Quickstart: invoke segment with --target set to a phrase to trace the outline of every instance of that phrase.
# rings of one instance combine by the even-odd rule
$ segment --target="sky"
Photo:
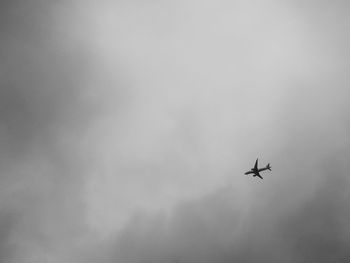
[[[0,263],[65,262],[138,263],[315,262],[348,262],[350,258],[350,181],[348,177],[350,144],[349,71],[350,67],[349,4],[345,1],[291,1],[161,0],[144,1],[80,0],[72,1],[16,0],[0,2]],[[263,180],[244,175],[253,165],[257,157],[261,166],[271,163],[272,171],[263,173]]]

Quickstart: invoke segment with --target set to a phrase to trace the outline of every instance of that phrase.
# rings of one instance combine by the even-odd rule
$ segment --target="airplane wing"
[[[258,159],[257,159],[254,166],[254,170],[258,170]]]

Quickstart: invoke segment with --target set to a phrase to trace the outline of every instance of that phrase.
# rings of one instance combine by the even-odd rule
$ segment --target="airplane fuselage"
[[[259,170],[252,169],[249,171],[245,173],[245,175],[252,174],[253,174],[253,177],[256,177],[257,176],[261,178],[262,180],[262,178],[259,172],[262,171],[264,170],[262,169],[267,170],[263,168],[261,169],[257,169]]]

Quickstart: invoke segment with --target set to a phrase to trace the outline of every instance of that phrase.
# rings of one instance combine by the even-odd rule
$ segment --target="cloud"
[[[93,117],[94,101],[87,96],[84,76],[89,70],[89,58],[83,48],[77,50],[64,40],[54,35],[56,27],[48,18],[48,13],[54,13],[52,4],[36,1],[30,3],[20,2],[2,3],[0,8],[3,20],[1,34],[2,42],[0,46],[1,61],[0,72],[1,76],[0,103],[0,200],[1,251],[0,262],[59,262],[68,256],[79,238],[83,236],[85,227],[83,218],[84,206],[82,195],[85,169],[86,155],[80,151],[78,137],[83,136]]]
[[[181,1],[175,2],[95,1],[37,1],[3,1],[0,5],[1,20],[0,69],[0,262],[217,262],[262,262],[344,261],[348,258],[349,222],[347,165],[349,140],[348,93],[347,15],[343,4],[287,2],[227,1]],[[272,171],[262,182],[242,175],[257,156],[264,162],[272,162]]]
[[[334,261],[345,262],[349,259],[349,236],[348,225],[350,214],[347,203],[350,194],[348,189],[350,181],[347,176],[348,166],[344,167],[343,153],[339,153],[317,163],[323,171],[319,172],[314,182],[305,181],[309,191],[308,196],[301,192],[297,185],[289,185],[288,179],[282,177],[306,177],[310,171],[298,172],[291,167],[285,170],[273,170],[271,175],[266,175],[263,182],[252,180],[250,188],[255,188],[247,202],[241,202],[242,198],[233,187],[226,187],[204,197],[178,206],[171,215],[160,215],[151,217],[144,215],[135,216],[123,231],[116,246],[121,252],[110,262],[255,262],[305,262],[309,261],[324,262]],[[295,198],[300,194],[304,195],[302,199]],[[266,188],[260,184],[270,184]],[[274,181],[272,177],[281,177]],[[318,181],[318,187],[312,186]]]

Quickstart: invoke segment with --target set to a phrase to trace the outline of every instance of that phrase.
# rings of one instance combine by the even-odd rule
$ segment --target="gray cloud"
[[[55,262],[64,260],[75,245],[76,239],[82,235],[84,230],[83,217],[84,205],[81,199],[85,157],[78,148],[77,137],[82,136],[92,117],[93,102],[85,96],[85,81],[83,77],[89,70],[89,60],[83,47],[77,48],[68,44],[62,36],[53,36],[58,32],[49,17],[53,14],[53,6],[49,3],[35,1],[28,3],[24,1],[7,3],[3,1],[0,8],[2,13],[0,54],[1,58],[0,72],[1,76],[0,103],[0,194],[1,262]]]
[[[150,217],[139,215],[134,218],[123,232],[117,246],[122,251],[110,262],[252,262],[256,261],[265,262],[328,262],[332,261],[345,262],[349,261],[349,221],[350,213],[347,203],[349,196],[348,190],[350,182],[347,175],[348,165],[344,165],[345,161],[344,152],[339,152],[317,162],[320,169],[305,169],[301,172],[291,167],[286,170],[274,170],[271,176],[266,174],[265,180],[270,182],[268,187],[258,186],[262,182],[252,182],[254,190],[251,194],[250,201],[242,203],[242,197],[235,191],[234,187],[226,187],[196,201],[181,205],[169,216],[162,215]],[[299,179],[306,184],[306,188],[302,189],[299,184],[289,184],[288,180],[282,177],[303,177]],[[315,170],[317,174],[313,181],[303,180]],[[274,181],[272,177],[280,177]],[[298,198],[300,194],[304,197]]]
[[[349,258],[349,210],[346,202],[349,198],[348,160],[349,154],[348,74],[349,64],[346,3],[320,1],[302,2],[214,1],[142,2],[128,1],[57,1],[31,1],[2,1],[0,5],[0,223],[0,262],[189,262],[347,262]],[[242,175],[258,155],[263,162],[271,161],[273,170],[262,182]]]

